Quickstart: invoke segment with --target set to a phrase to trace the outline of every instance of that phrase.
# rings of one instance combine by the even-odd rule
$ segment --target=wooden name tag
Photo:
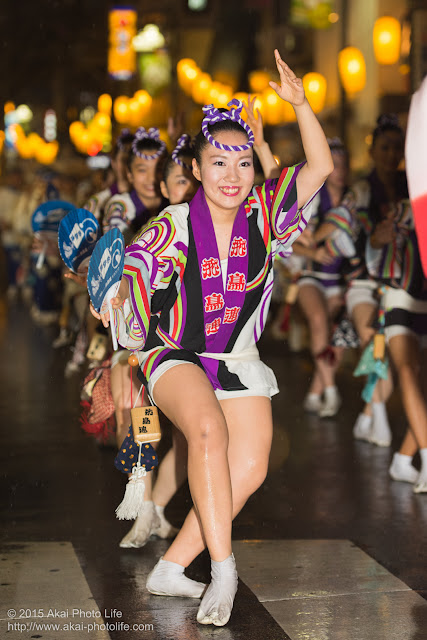
[[[380,334],[378,333],[374,335],[374,340],[373,355],[375,359],[379,359],[383,360],[385,355],[385,338],[384,334]]]
[[[137,443],[147,443],[160,441],[161,435],[160,425],[157,407],[153,406],[149,406],[145,407],[139,407],[131,409],[131,418],[134,440]]]
[[[285,302],[290,305],[296,304],[295,303],[298,295],[298,291],[299,289],[297,284],[295,283],[290,283],[286,293]]]
[[[95,333],[92,339],[87,352],[87,358],[91,360],[97,360],[101,361],[105,359],[107,351],[107,336],[99,333]]]

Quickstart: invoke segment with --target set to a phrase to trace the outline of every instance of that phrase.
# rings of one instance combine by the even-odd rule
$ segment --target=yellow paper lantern
[[[47,143],[43,141],[38,147],[35,154],[35,157],[38,162],[42,164],[48,165],[52,164],[55,160],[57,156],[59,148],[58,142],[54,141]]]
[[[128,117],[127,122],[133,127],[137,127],[142,126],[142,110],[143,110],[141,102],[137,99],[133,98],[128,101]]]
[[[15,110],[15,104],[11,101],[7,101],[4,105],[4,113],[6,114],[10,112]]]
[[[79,136],[85,128],[83,123],[80,121],[74,121],[70,124],[69,129],[69,135],[72,142],[75,143]]]
[[[187,94],[191,95],[192,87],[193,83],[201,72],[193,59],[187,58],[182,58],[177,64],[177,72],[178,82],[180,86]]]
[[[358,48],[349,46],[340,51],[338,57],[338,65],[341,82],[346,92],[351,95],[360,91],[364,88],[366,81],[366,67],[363,55]]]
[[[15,144],[18,152],[20,156],[24,159],[28,159],[32,158],[34,154],[30,144],[28,144],[28,140],[25,136],[23,137],[18,137]]]
[[[30,133],[28,137],[27,136],[27,141],[28,145],[32,152],[33,156],[35,156],[38,151],[45,143],[39,135],[35,133]]]
[[[265,119],[266,123],[272,125],[277,125],[283,122],[283,101],[271,87],[265,90],[262,95],[264,107],[264,111]]]
[[[194,82],[192,88],[192,96],[194,101],[199,104],[203,105],[207,103],[209,96],[209,92],[211,88],[212,82],[211,76],[206,73],[202,73],[197,76]]]
[[[97,112],[94,117],[93,122],[97,128],[101,130],[101,132],[104,132],[111,128],[111,120],[110,116],[105,113],[101,112]]]
[[[79,135],[78,139],[76,142],[76,146],[78,150],[82,153],[86,153],[88,146],[92,143],[93,139],[90,133],[87,129],[84,129]]]
[[[220,91],[218,96],[217,99],[217,104],[218,108],[228,108],[228,104],[231,100],[232,98],[233,90],[231,86],[227,85],[223,84],[225,85],[221,85]]]
[[[129,107],[128,109],[129,99],[125,96],[120,96],[115,99],[113,109],[115,119],[118,123],[123,124],[127,122]]]
[[[319,113],[324,108],[327,84],[326,79],[322,74],[315,72],[309,72],[302,77],[303,85],[307,99],[315,113]]]
[[[108,94],[103,94],[99,96],[98,101],[98,111],[109,116],[111,116],[112,104],[112,99],[110,95]]]
[[[217,107],[218,106],[217,101],[219,96],[221,92],[222,86],[220,82],[214,81],[211,85],[208,92],[207,97],[207,101]]]
[[[140,90],[134,93],[134,98],[139,102],[140,108],[140,114],[143,119],[149,112],[151,108],[152,104],[152,98],[150,94],[145,90]]]
[[[257,70],[249,73],[249,83],[250,89],[252,93],[261,93],[269,87],[270,75],[268,72],[261,70]]]
[[[376,20],[373,31],[373,39],[374,51],[376,59],[379,64],[388,65],[394,64],[398,62],[400,56],[401,38],[401,26],[399,22],[396,18],[389,16],[383,16]]]

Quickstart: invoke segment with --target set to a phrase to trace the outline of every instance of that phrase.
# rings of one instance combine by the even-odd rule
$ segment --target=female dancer
[[[375,332],[372,326],[376,316],[378,307],[376,296],[378,281],[368,273],[366,265],[366,248],[368,240],[370,248],[376,249],[390,243],[393,238],[392,223],[387,219],[389,214],[401,200],[407,198],[408,194],[405,173],[397,169],[403,157],[404,143],[404,134],[395,117],[388,115],[381,115],[378,120],[372,139],[371,156],[374,163],[374,168],[367,178],[357,181],[344,197],[342,204],[351,214],[358,228],[356,244],[357,256],[347,261],[346,271],[349,284],[346,296],[347,310],[359,336],[362,348],[368,344]],[[355,438],[366,440],[380,446],[390,446],[392,436],[388,421],[385,404],[392,390],[392,380],[390,374],[388,380],[381,380],[377,383],[371,403],[367,404],[354,425],[353,432]]]
[[[423,339],[427,334],[427,283],[422,270],[417,239],[415,233],[411,207],[408,202],[402,201],[393,212],[393,218],[390,213],[385,224],[390,231],[381,235],[384,240],[387,235],[392,239],[388,244],[379,240],[379,233],[375,237],[376,252],[371,252],[372,266],[378,265],[376,275],[386,288],[381,303],[384,310],[384,331],[392,361],[396,369],[401,390],[403,404],[409,424],[407,432],[399,451],[394,454],[389,472],[392,479],[414,483],[414,493],[427,492],[427,409],[420,378],[420,355]],[[412,464],[412,458],[418,450],[421,458],[421,469],[419,473]]]
[[[164,515],[164,509],[186,478],[187,474],[187,447],[185,438],[177,428],[172,429],[172,447],[164,456],[158,468],[157,477],[152,490],[151,496],[146,492],[146,503],[129,532],[120,542],[120,548],[139,548],[145,545],[151,535],[157,535],[163,538],[173,537],[178,532],[166,519]],[[171,205],[187,202],[192,198],[198,187],[198,182],[194,177],[191,171],[192,160],[194,156],[190,136],[185,134],[179,138],[176,147],[165,163],[163,178],[160,184],[162,195],[169,200]],[[154,509],[150,508],[152,502]]]
[[[132,188],[130,192],[113,196],[106,204],[103,225],[105,231],[114,227],[118,228],[125,234],[125,240],[130,241],[133,235],[155,215],[166,206],[167,201],[161,196],[159,186],[161,168],[166,155],[166,145],[160,138],[158,129],[152,128],[147,131],[141,126],[135,133],[128,159],[128,180]]]
[[[342,350],[334,347],[333,359],[329,358],[329,347],[331,324],[337,316],[344,304],[344,284],[341,272],[343,258],[330,256],[323,243],[326,238],[323,233],[319,240],[316,231],[322,232],[322,226],[327,212],[340,204],[348,183],[349,165],[348,154],[345,148],[338,139],[332,139],[329,143],[334,163],[334,169],[312,203],[313,213],[309,225],[313,235],[313,243],[308,247],[299,242],[294,245],[294,254],[305,256],[308,260],[298,282],[298,302],[309,325],[311,348],[315,365],[313,378],[307,395],[304,401],[304,407],[306,411],[318,413],[322,417],[334,416],[338,412],[341,401],[335,382],[335,374]]]
[[[278,391],[273,372],[259,360],[256,343],[263,329],[271,297],[273,257],[280,243],[282,251],[287,251],[306,225],[302,209],[334,168],[325,136],[305,97],[302,83],[282,60],[276,49],[275,54],[281,85],[270,83],[279,96],[292,104],[297,116],[307,161],[305,165],[284,169],[280,177],[251,190],[254,176],[252,148],[253,133],[240,116],[240,107],[224,113],[211,107],[204,107],[205,115],[196,143],[193,172],[202,185],[189,205],[170,207],[149,226],[136,243],[126,249],[125,269],[118,294],[112,301],[120,342],[129,349],[141,349],[141,373],[150,395],[161,409],[182,432],[188,442],[188,477],[194,506],[175,540],[148,577],[147,588],[152,593],[200,598],[206,586],[186,578],[183,571],[207,545],[211,557],[212,580],[199,607],[197,619],[200,623],[222,626],[229,620],[237,587],[237,573],[231,546],[232,519],[242,509],[248,498],[262,483],[266,475],[272,435],[271,396]],[[106,326],[109,320],[108,312],[101,317]]]

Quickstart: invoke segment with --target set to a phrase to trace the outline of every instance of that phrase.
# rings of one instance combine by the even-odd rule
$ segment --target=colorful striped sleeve
[[[306,227],[308,221],[310,217],[312,208],[308,206],[311,202],[317,192],[310,199],[302,208],[298,209],[298,205],[296,181],[297,176],[304,163],[285,168],[277,180],[271,180],[266,182],[264,192],[266,198],[266,202],[270,213],[270,224],[273,234],[280,244],[280,251],[286,254],[291,252],[291,246],[296,239]]]
[[[130,296],[121,313],[118,323],[121,327],[118,338],[121,345],[131,349],[142,349],[147,338],[151,315],[151,299],[157,289],[167,287],[171,279],[171,271],[176,263],[179,249],[174,242],[176,235],[175,228],[170,214],[163,214],[151,222],[135,243],[126,248],[124,270],[123,275],[129,283]],[[124,324],[126,328],[126,335],[122,334]]]
[[[106,203],[103,224],[103,229],[104,233],[110,229],[117,228],[123,232],[128,228],[127,215],[128,208],[125,200],[120,196],[114,196]]]

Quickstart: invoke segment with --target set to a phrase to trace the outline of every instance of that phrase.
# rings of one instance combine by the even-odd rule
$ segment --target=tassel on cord
[[[145,467],[141,466],[141,451],[142,443],[140,443],[139,448],[138,462],[136,466],[133,467],[131,475],[126,486],[125,494],[122,501],[115,511],[118,519],[123,520],[131,520],[136,518],[141,510],[144,501],[145,485],[144,478],[146,475],[146,471]]]
[[[142,441],[139,445],[138,461],[137,465],[132,468],[132,473],[127,483],[124,497],[121,503],[116,509],[116,517],[121,520],[131,520],[136,518],[139,514],[143,506],[144,501],[145,485],[144,479],[146,475],[146,471],[145,467],[141,465],[141,455]],[[131,405],[133,405],[132,392],[133,388],[132,371],[131,365]],[[143,388],[142,383],[135,402],[135,406]]]

